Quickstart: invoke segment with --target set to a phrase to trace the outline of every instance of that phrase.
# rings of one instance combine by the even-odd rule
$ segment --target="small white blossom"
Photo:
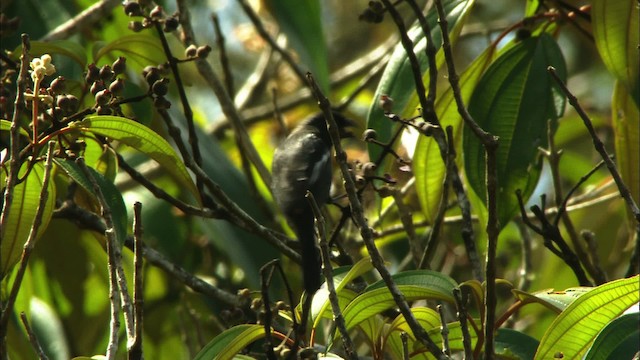
[[[45,76],[49,76],[54,74],[56,70],[54,65],[51,63],[52,57],[48,54],[44,54],[39,58],[35,58],[30,62],[30,66],[32,70],[31,75],[32,79],[34,82],[42,80]]]

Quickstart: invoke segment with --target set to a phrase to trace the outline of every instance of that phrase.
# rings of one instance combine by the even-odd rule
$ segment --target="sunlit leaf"
[[[565,309],[567,307],[579,297],[591,290],[593,288],[587,287],[575,287],[573,288],[569,288],[562,291],[546,290],[530,293],[524,292],[516,289],[512,289],[512,293],[525,304],[534,303],[538,303],[558,313]]]
[[[445,164],[442,158],[437,143],[431,138],[420,135],[416,147],[413,162],[413,168],[416,180],[415,184],[416,192],[420,201],[421,208],[428,221],[433,221],[438,208],[442,193],[445,170]],[[453,127],[454,142],[459,154],[461,146],[462,122],[453,94],[452,88],[450,86],[446,92],[437,98],[435,110],[443,128],[449,126]],[[495,48],[491,45],[460,75],[460,85],[461,97],[466,105],[480,77],[491,63],[495,54]],[[456,158],[461,159],[462,155]]]
[[[561,352],[566,359],[581,358],[586,352],[600,331],[611,321],[618,317],[632,306],[640,301],[640,275],[634,277],[612,281],[597,287],[581,296],[569,305],[553,322],[541,340],[535,359],[552,359],[556,353]]]
[[[469,111],[478,125],[486,131],[499,137],[499,144],[496,155],[497,163],[498,192],[497,197],[499,221],[502,227],[519,211],[515,191],[521,189],[525,202],[531,194],[537,182],[542,164],[539,157],[539,147],[546,147],[549,122],[554,129],[557,119],[564,111],[565,98],[558,93],[552,80],[547,71],[547,66],[554,66],[561,79],[566,79],[566,71],[563,57],[555,40],[545,33],[523,40],[502,54],[485,73],[474,91],[469,104]],[[469,182],[475,193],[486,203],[485,161],[485,152],[479,141],[471,131],[465,129],[463,135],[463,151],[466,174]]]
[[[71,127],[84,132],[92,133],[107,137],[113,140],[117,140],[127,145],[132,147],[148,156],[157,162],[182,185],[199,201],[198,192],[182,160],[168,142],[149,128],[136,122],[126,118],[114,116],[89,116],[83,120],[72,124]]]
[[[597,360],[620,359],[629,354],[634,354],[640,350],[640,342],[637,341],[640,336],[640,330],[638,326],[640,322],[640,313],[636,312],[630,314],[626,314],[610,322],[598,335],[593,344],[585,356],[585,360]]]
[[[415,84],[410,62],[402,45],[398,43],[387,65],[377,88],[367,116],[367,126],[376,130],[380,141],[386,142],[390,140],[394,124],[384,116],[383,110],[379,106],[378,101],[382,95],[387,95],[394,100],[394,112],[406,116],[416,115],[416,109]],[[459,32],[475,0],[449,0],[443,2],[449,26],[450,35],[454,41],[456,36]],[[414,51],[420,64],[421,71],[424,75],[423,80],[427,88],[429,81],[428,74],[424,74],[428,67],[428,60],[425,52],[426,40],[419,25],[415,25],[408,33],[414,44]],[[440,48],[442,40],[440,28],[437,24],[437,13],[434,7],[427,16],[427,20],[436,49]],[[381,151],[380,146],[372,145],[368,147],[370,159],[377,159]],[[440,51],[436,61],[439,68],[445,59]]]
[[[264,326],[260,325],[237,325],[223,332],[208,343],[194,358],[194,360],[206,360],[215,359],[219,360],[228,359],[233,359],[236,354],[258,339],[264,337]]]
[[[357,277],[369,271],[373,268],[370,258],[367,257],[360,260],[352,266],[336,269],[334,271],[334,284],[336,293],[340,294],[344,287]],[[328,296],[329,295],[326,283],[324,283],[314,296],[311,308],[311,315],[314,320],[314,327],[316,326],[319,320],[318,315],[329,311],[330,302]]]
[[[637,103],[633,101],[626,88],[617,80],[613,95],[612,106],[612,114],[614,134],[616,159],[617,167],[623,180],[630,191],[632,197],[636,202],[640,201],[640,111]],[[636,222],[628,208],[629,216],[629,224],[631,230],[635,226]]]
[[[638,107],[640,107],[639,69],[640,65],[637,47],[640,40],[638,31],[639,23],[639,15],[637,3],[631,0],[612,1],[602,0],[595,0],[592,5],[592,22],[594,39],[598,50],[607,69],[621,82],[626,86],[628,91]]]
[[[434,271],[424,270],[416,270],[399,273],[392,276],[395,282],[407,301],[412,301],[420,299],[435,299],[450,302],[454,301],[452,291],[457,285],[454,280],[443,274]],[[347,328],[350,329],[366,319],[367,318],[392,307],[397,306],[388,288],[380,281],[369,286],[364,292],[351,302],[343,312]]]
[[[0,120],[0,131],[5,131],[9,132],[11,127],[11,122],[6,120]],[[22,128],[19,128],[19,133],[24,136],[28,138],[30,136],[28,132]]]
[[[31,169],[25,180],[14,187],[13,200],[8,217],[1,232],[2,241],[0,243],[1,256],[0,261],[0,278],[4,278],[10,268],[19,261],[24,245],[29,236],[40,200],[40,196],[44,178],[44,163],[36,162]],[[44,206],[42,221],[36,237],[37,240],[46,229],[52,217],[56,196],[56,189],[53,181],[49,181],[47,189],[49,194]],[[5,190],[7,173],[4,169],[0,169],[0,182],[3,195]],[[18,173],[21,178],[25,175],[29,165],[25,162]],[[4,209],[4,195],[1,200],[0,209]]]

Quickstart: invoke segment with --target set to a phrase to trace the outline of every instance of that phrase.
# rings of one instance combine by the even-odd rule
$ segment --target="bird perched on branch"
[[[276,150],[274,156],[272,166],[272,189],[275,200],[300,241],[303,271],[304,290],[310,295],[317,291],[321,284],[321,259],[317,245],[313,211],[306,197],[307,190],[311,192],[319,206],[329,202],[332,179],[332,143],[323,114],[319,113],[310,117],[297,126]],[[338,112],[333,112],[333,116],[338,126],[342,138],[352,135],[345,129],[353,124]]]

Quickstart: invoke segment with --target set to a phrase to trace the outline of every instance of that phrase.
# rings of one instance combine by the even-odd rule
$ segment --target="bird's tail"
[[[314,294],[320,287],[321,283],[321,258],[318,247],[316,246],[315,233],[314,227],[305,227],[298,230],[299,241],[301,242],[301,250],[303,274],[303,283],[305,291],[310,295]]]

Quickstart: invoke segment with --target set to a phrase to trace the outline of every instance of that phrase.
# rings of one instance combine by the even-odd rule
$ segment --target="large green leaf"
[[[557,92],[552,79],[547,72],[547,66],[554,66],[561,79],[566,80],[565,63],[557,43],[545,32],[539,36],[528,38],[516,44],[500,56],[485,73],[475,89],[469,104],[469,111],[480,127],[493,134],[499,136],[499,146],[496,154],[497,160],[498,192],[497,197],[498,217],[502,227],[519,211],[515,191],[521,189],[525,200],[530,196],[537,182],[541,167],[539,159],[539,147],[545,147],[547,143],[549,121],[554,129],[557,119],[564,112],[565,98]],[[465,169],[469,183],[477,195],[486,203],[485,162],[485,152],[479,141],[472,132],[465,129],[463,136],[463,150]]]
[[[170,174],[193,195],[195,199],[200,200],[197,190],[182,160],[168,142],[149,128],[134,121],[126,118],[115,116],[89,116],[83,120],[72,124],[71,127],[84,132],[96,134],[110,138],[112,140],[117,140],[127,145],[132,147],[153,159],[161,165],[163,169]]]
[[[422,210],[427,220],[433,221],[439,205],[443,188],[443,180],[445,173],[445,164],[441,157],[437,143],[431,138],[422,136],[418,138],[413,161],[413,168],[415,176],[415,186]],[[454,141],[458,154],[461,148],[460,139],[462,132],[462,120],[459,115],[451,87],[449,87],[444,94],[437,99],[435,110],[443,128],[453,126]],[[460,88],[463,101],[467,103],[480,77],[491,63],[495,54],[495,47],[489,46],[460,76]],[[457,159],[461,159],[460,155]]]
[[[258,339],[264,337],[264,326],[260,325],[250,325],[246,324],[232,327],[214,338],[195,356],[194,360],[209,360],[214,359],[218,360],[229,359],[233,359],[236,354]]]
[[[597,287],[577,299],[562,312],[553,322],[541,340],[535,359],[549,359],[554,358],[554,354],[561,352],[565,358],[570,359],[580,358],[584,355],[599,333],[607,324],[622,314],[632,306],[640,301],[640,275],[629,278],[616,280]]]
[[[148,64],[156,64],[166,58],[158,39],[152,36],[148,33],[132,34],[124,35],[113,41],[106,43],[99,42],[95,43],[93,51],[94,62],[98,63],[105,56],[110,60],[118,55],[123,54],[127,57],[127,65],[132,66],[137,69],[141,69]]]
[[[457,285],[454,280],[443,274],[434,271],[424,270],[415,270],[400,273],[393,275],[393,279],[407,301],[412,301],[422,299],[435,299],[450,302],[454,301],[452,293],[454,289]],[[365,292],[352,301],[343,311],[347,330],[352,328],[368,318],[380,312],[395,306],[395,302],[389,290],[381,280],[367,287]]]
[[[265,2],[271,13],[276,19],[281,29],[290,41],[292,46],[300,56],[303,71],[309,71],[313,73],[315,79],[325,94],[329,92],[329,68],[327,60],[327,51],[321,18],[321,8],[319,0],[308,0],[304,1],[296,0],[271,0]]]
[[[538,303],[555,312],[559,313],[566,308],[578,298],[592,289],[589,287],[575,287],[566,289],[563,291],[545,290],[533,293],[529,293],[516,289],[512,289],[513,295],[525,304]]]
[[[373,266],[369,257],[367,257],[360,260],[355,264],[351,266],[334,269],[334,275],[333,279],[336,293],[340,294],[344,287],[357,277],[371,270]],[[326,282],[314,295],[312,302],[311,313],[312,317],[314,319],[314,327],[316,326],[320,319],[319,315],[328,311],[330,305],[328,288],[327,290]]]
[[[394,99],[394,112],[406,117],[415,115],[417,101],[415,84],[411,65],[402,44],[398,44],[394,50],[377,88],[367,116],[367,126],[376,130],[380,141],[386,142],[390,140],[394,125],[385,116],[377,101],[382,95],[386,95]],[[443,4],[447,17],[451,40],[455,41],[475,0],[444,0]],[[426,40],[420,26],[416,25],[408,33],[414,44],[414,51],[419,61],[423,75],[428,68],[428,60],[425,52]],[[440,29],[437,25],[437,13],[434,7],[427,16],[427,21],[430,27],[434,45],[438,50],[441,46],[442,38]],[[371,159],[377,159],[381,151],[380,147],[372,144],[369,148],[369,155]],[[441,67],[444,60],[441,50],[436,58],[437,67]],[[429,79],[427,72],[423,77],[424,87],[428,87]]]
[[[591,10],[594,40],[605,65],[615,78],[624,84],[639,108],[640,106],[639,69],[640,63],[637,46],[640,40],[638,31],[639,23],[639,11],[636,1],[628,0],[609,1],[605,0],[594,0]]]
[[[534,338],[519,331],[505,328],[500,328],[497,332],[495,349],[497,353],[506,357],[514,357],[518,359],[531,359],[535,355],[539,342]]]
[[[127,235],[127,227],[128,221],[127,210],[120,192],[114,184],[93,168],[88,167],[90,173],[95,180],[103,195],[106,203],[110,210],[113,221],[116,234],[119,243],[123,245]],[[91,181],[74,161],[70,160],[64,160],[56,159],[55,162],[61,168],[77,183],[89,194],[94,194],[93,186]]]
[[[34,41],[31,42],[30,54],[33,56],[40,56],[44,54],[51,54],[49,55],[58,54],[68,57],[77,63],[80,67],[84,69],[87,63],[86,52],[84,48],[76,42],[65,40],[59,40],[50,42]],[[21,54],[22,46],[20,46],[14,50],[14,55]]]
[[[640,344],[638,340],[640,337],[640,330],[638,326],[640,322],[640,313],[634,312],[635,313],[626,314],[612,321],[600,332],[586,355],[585,360],[597,360],[620,359],[629,354],[634,354],[640,350]]]
[[[640,111],[637,103],[633,101],[626,88],[620,81],[617,81],[613,96],[612,107],[612,114],[614,134],[616,159],[618,169],[625,183],[629,188],[632,197],[636,202],[640,201]],[[635,222],[628,208],[631,229],[635,226]]]
[[[25,180],[14,187],[13,200],[5,225],[1,230],[0,253],[0,279],[4,277],[12,266],[19,261],[24,245],[29,236],[37,210],[44,179],[44,165],[41,161],[33,165]],[[52,217],[56,196],[56,189],[53,181],[49,181],[47,188],[49,194],[44,206],[42,221],[36,237],[37,240],[47,227]],[[0,183],[2,187],[1,193],[4,194],[6,183],[6,175],[8,170],[0,169]],[[18,173],[21,178],[25,175],[29,165],[25,162]],[[4,209],[4,196],[1,197],[0,210]]]

